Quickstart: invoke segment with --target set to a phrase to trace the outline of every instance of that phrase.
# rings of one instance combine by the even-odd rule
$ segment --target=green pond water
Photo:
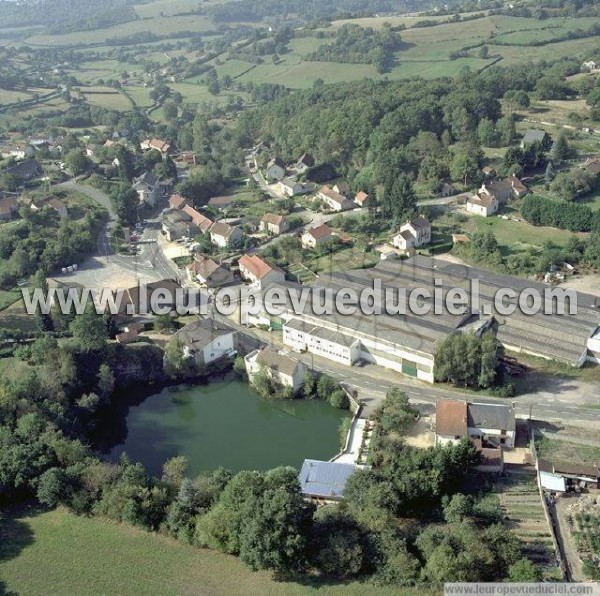
[[[159,475],[165,460],[177,455],[186,455],[189,461],[189,476],[194,477],[202,471],[222,466],[235,472],[244,469],[266,470],[281,465],[300,467],[304,458],[329,459],[339,451],[339,427],[343,419],[351,414],[331,407],[327,402],[298,400],[289,401],[261,399],[247,384],[236,380],[221,380],[204,385],[168,387],[129,407],[125,420],[127,430],[124,442],[112,448],[109,459],[115,460],[125,451],[133,460],[142,462],[151,474]]]

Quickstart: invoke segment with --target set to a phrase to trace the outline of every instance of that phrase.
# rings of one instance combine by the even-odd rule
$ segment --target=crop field
[[[542,437],[536,439],[536,447],[539,457],[553,461],[565,461],[584,464],[597,464],[600,460],[600,447],[596,447],[591,445],[583,445],[553,438]]]
[[[59,46],[82,45],[103,44],[115,37],[122,37],[142,32],[150,32],[161,36],[188,31],[198,33],[213,30],[214,24],[208,17],[195,15],[160,17],[128,22],[104,29],[76,32],[58,35],[35,35],[26,40],[26,44],[46,46]]]
[[[26,595],[41,594],[84,594],[89,595],[139,593],[142,585],[144,594],[158,596],[188,594],[224,595],[265,594],[272,596],[316,594],[346,594],[350,596],[362,594],[416,596],[417,591],[379,588],[354,582],[337,585],[315,586],[273,581],[269,572],[253,572],[236,558],[208,550],[200,549],[131,527],[93,518],[78,517],[61,508],[47,513],[35,513],[3,518],[0,523],[0,588],[2,592]]]
[[[85,100],[89,105],[103,107],[109,109],[120,111],[125,111],[131,108],[131,102],[121,93],[109,87],[90,87],[88,88],[83,88],[82,90]]]
[[[200,0],[178,0],[175,2],[172,0],[156,0],[147,4],[142,4],[134,6],[134,10],[139,18],[144,19],[153,18],[163,16],[172,16],[196,10],[202,6],[203,8],[208,4],[215,4],[215,2],[203,2]]]
[[[552,540],[536,483],[532,476],[514,474],[509,476],[496,485],[502,513],[504,525],[513,531],[522,542],[524,555],[535,563],[546,568],[547,574],[552,572],[551,566],[554,559]]]

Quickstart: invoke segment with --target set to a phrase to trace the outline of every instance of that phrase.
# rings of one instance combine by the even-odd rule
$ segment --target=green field
[[[125,111],[131,109],[132,106],[130,101],[123,94],[116,90],[109,87],[91,87],[81,89],[86,101],[89,105],[96,106],[119,111]]]
[[[236,558],[192,547],[155,534],[101,520],[78,517],[61,509],[52,512],[20,517],[3,518],[0,523],[0,592],[19,594],[23,596],[42,594],[50,595],[153,594],[162,596],[182,594],[209,595],[273,595],[291,596],[315,593],[355,595],[366,593],[386,595],[417,594],[417,590],[380,589],[357,583],[330,585],[319,588],[287,582],[275,582],[267,572],[252,572]]]

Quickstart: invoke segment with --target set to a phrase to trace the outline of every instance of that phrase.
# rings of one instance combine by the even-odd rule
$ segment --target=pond
[[[159,392],[134,401],[134,405],[129,405],[125,420],[126,429],[120,439],[120,444],[111,449],[109,457],[114,461],[125,451],[132,459],[143,463],[151,474],[160,476],[163,463],[168,459],[177,455],[185,455],[189,461],[189,476],[194,477],[202,471],[222,466],[235,472],[245,469],[265,470],[281,465],[300,467],[304,458],[328,460],[339,451],[339,427],[343,419],[350,416],[348,412],[335,409],[326,402],[299,400],[287,401],[261,399],[246,383],[227,378],[202,385],[182,385],[164,388]]]

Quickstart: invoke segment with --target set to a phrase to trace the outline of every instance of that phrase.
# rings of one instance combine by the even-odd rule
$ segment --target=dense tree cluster
[[[521,212],[526,221],[537,226],[549,226],[568,230],[574,232],[584,232],[600,230],[600,216],[585,204],[555,200],[532,194],[524,197],[521,207]]]
[[[394,53],[402,47],[401,35],[394,31],[389,24],[384,25],[379,31],[372,28],[365,28],[352,24],[346,24],[337,31],[333,42],[321,45],[316,51],[307,56],[308,60],[348,63],[362,63],[373,64],[380,73],[386,72],[392,66],[394,59]]]

